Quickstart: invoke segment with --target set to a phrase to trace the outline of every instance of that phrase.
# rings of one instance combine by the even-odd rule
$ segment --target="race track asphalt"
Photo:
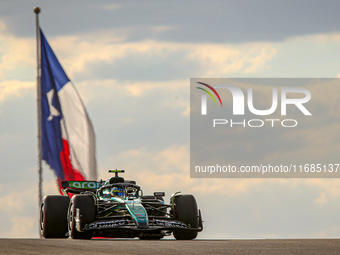
[[[85,240],[57,239],[0,239],[0,254],[48,254],[53,255],[70,254],[74,255],[83,254],[170,254],[240,254],[256,254],[281,255],[297,254],[301,255],[308,254],[340,254],[340,239],[272,239],[250,240],[204,240],[182,241],[169,240],[153,241],[143,241],[135,239],[131,240],[123,239],[107,239]]]

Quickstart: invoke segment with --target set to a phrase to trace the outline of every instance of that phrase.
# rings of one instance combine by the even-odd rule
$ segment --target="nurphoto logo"
[[[294,105],[306,116],[310,116],[312,115],[303,104],[307,103],[311,99],[311,95],[310,91],[304,88],[290,87],[280,87],[280,95],[278,88],[274,87],[272,90],[272,103],[270,109],[255,109],[253,101],[253,91],[251,87],[247,89],[247,101],[248,110],[253,114],[259,116],[267,116],[272,114],[277,110],[280,99],[281,116],[287,116],[287,105]],[[204,86],[204,88],[200,87],[196,87],[204,92],[201,96],[201,115],[207,115],[207,94],[211,97],[216,106],[217,104],[214,95],[217,97],[222,108],[223,107],[221,98],[216,89],[227,89],[231,92],[233,103],[232,108],[234,116],[239,115],[245,115],[245,96],[242,90],[237,86],[229,84],[217,84],[213,86],[198,81],[197,83]],[[256,119],[244,120],[240,122],[236,122],[231,119],[229,120],[220,118],[222,119],[213,119],[213,126],[230,124],[231,127],[238,125],[253,127],[260,127],[264,126],[265,122],[271,123],[271,126],[274,127],[276,122],[280,122],[283,127],[295,127],[299,123],[294,119]],[[292,93],[297,93],[302,95],[304,97],[298,98],[289,98],[288,94]]]

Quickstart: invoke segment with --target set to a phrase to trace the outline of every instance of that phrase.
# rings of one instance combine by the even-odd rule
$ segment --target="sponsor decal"
[[[122,220],[117,220],[105,221],[95,222],[85,226],[87,227],[85,228],[91,229],[104,228],[113,227],[117,227],[127,225],[129,224],[129,221],[124,219]]]
[[[69,185],[71,188],[84,189],[98,189],[101,185],[101,183],[93,181],[92,182],[90,181],[71,181],[70,180]]]
[[[181,228],[187,228],[189,227],[185,224],[181,222],[174,221],[162,220],[154,219],[156,220],[150,221],[150,225],[162,226],[166,227]]]

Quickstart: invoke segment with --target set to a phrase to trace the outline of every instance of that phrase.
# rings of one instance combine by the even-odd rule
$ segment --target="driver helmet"
[[[124,192],[122,188],[117,187],[113,187],[111,191],[111,195],[114,197],[122,197],[124,196]]]

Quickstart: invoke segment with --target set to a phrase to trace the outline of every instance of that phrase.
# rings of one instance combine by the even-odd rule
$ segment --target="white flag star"
[[[52,102],[54,94],[54,89],[51,89],[47,94],[48,101],[50,113],[50,116],[48,117],[48,121],[51,121],[52,120],[54,116],[59,116],[60,114],[58,110],[52,105]]]

